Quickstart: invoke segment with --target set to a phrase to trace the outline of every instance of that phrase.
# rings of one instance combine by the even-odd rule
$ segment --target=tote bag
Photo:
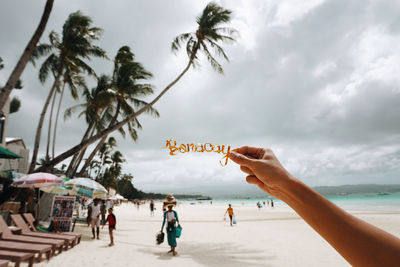
[[[237,223],[236,217],[233,217],[232,223],[234,224],[238,224]]]
[[[179,238],[181,236],[182,228],[180,225],[176,228],[176,238]]]

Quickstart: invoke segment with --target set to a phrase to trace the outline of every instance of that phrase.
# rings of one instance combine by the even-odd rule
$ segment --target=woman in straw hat
[[[168,243],[171,248],[169,252],[167,253],[172,253],[175,257],[176,253],[175,249],[177,245],[176,238],[176,224],[177,222],[179,226],[179,221],[178,217],[177,212],[173,210],[173,207],[176,206],[176,201],[173,195],[172,194],[168,194],[164,202],[164,207],[167,207],[168,209],[164,214],[163,225],[162,223],[161,231],[162,233],[166,220],[167,224],[166,228]]]

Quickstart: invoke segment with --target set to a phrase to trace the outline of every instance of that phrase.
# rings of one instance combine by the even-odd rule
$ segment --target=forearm
[[[313,228],[337,250],[348,262],[354,266],[400,266],[400,240],[392,235],[377,228],[349,214],[301,182],[296,179],[291,179],[285,187],[282,193],[282,200],[290,206]]]

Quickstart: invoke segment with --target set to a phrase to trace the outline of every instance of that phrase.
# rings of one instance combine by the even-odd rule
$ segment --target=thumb
[[[247,166],[251,165],[251,164],[253,161],[253,159],[247,157],[241,154],[232,151],[232,152],[229,153],[229,158],[236,163],[240,165]]]

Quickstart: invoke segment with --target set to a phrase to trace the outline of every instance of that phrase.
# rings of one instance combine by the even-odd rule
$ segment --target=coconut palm
[[[63,87],[61,84],[68,84],[72,97],[76,99],[78,96],[78,87],[85,87],[84,79],[79,73],[86,72],[91,75],[96,75],[93,70],[83,59],[89,59],[94,56],[97,57],[105,58],[105,52],[100,47],[93,45],[93,41],[98,40],[103,30],[95,27],[91,27],[92,21],[89,17],[85,16],[79,11],[70,14],[63,27],[62,38],[55,32],[51,32],[49,36],[50,44],[39,44],[32,55],[32,62],[35,63],[35,60],[43,56],[48,56],[43,63],[39,72],[39,79],[43,84],[46,80],[51,72],[54,77],[54,81],[42,110],[36,132],[34,148],[31,165],[29,171],[32,172],[35,166],[40,142],[40,137],[44,119],[50,100],[55,92]]]
[[[114,95],[109,93],[109,90],[111,86],[111,78],[106,75],[101,75],[98,80],[96,87],[91,89],[84,89],[83,94],[86,102],[70,107],[65,111],[64,118],[66,119],[70,118],[73,113],[80,111],[78,118],[84,115],[88,126],[82,138],[82,141],[93,135],[96,130],[101,130],[106,128],[106,121],[109,121],[114,111],[113,107],[111,104],[114,99]],[[84,156],[86,149],[74,155],[66,171],[67,176],[72,175],[78,167]]]
[[[5,104],[9,97],[12,90],[16,88],[21,75],[24,70],[26,65],[30,59],[34,50],[42,35],[44,31],[49,17],[52,9],[54,0],[47,0],[40,22],[37,28],[32,37],[28,43],[15,67],[11,73],[4,87],[0,89],[0,110],[2,110]]]
[[[146,70],[141,64],[135,61],[135,56],[131,51],[130,46],[123,46],[118,51],[114,59],[114,68],[112,78],[111,87],[107,92],[114,95],[115,103],[115,111],[114,115],[107,126],[115,124],[119,116],[126,118],[135,112],[134,108],[141,108],[149,104],[137,97],[142,97],[153,93],[153,86],[150,84],[140,82],[152,78],[152,74]],[[78,176],[83,176],[90,164],[90,162],[105,142],[108,135],[105,135],[99,142],[88,158],[78,174]],[[140,122],[136,119],[126,124],[130,136],[135,142],[137,139],[137,135],[136,128],[141,128]],[[150,108],[147,113],[158,118],[158,113],[154,108]],[[125,137],[126,133],[122,127],[118,131]]]
[[[160,94],[149,103],[129,116],[88,139],[75,146],[54,158],[50,163],[50,166],[55,165],[83,149],[87,146],[95,142],[114,131],[119,129],[135,119],[150,108],[171,88],[187,73],[191,66],[199,63],[199,52],[203,52],[213,68],[217,70],[220,74],[224,72],[220,64],[210,52],[214,50],[219,55],[228,60],[228,58],[221,46],[221,42],[229,42],[234,41],[235,30],[231,28],[223,27],[223,25],[230,22],[231,18],[232,12],[212,2],[205,7],[205,8],[200,16],[196,20],[198,26],[195,32],[191,33],[187,33],[180,35],[173,40],[171,47],[173,51],[178,51],[186,41],[186,51],[189,57],[188,63],[182,72],[170,83],[162,90]],[[45,170],[46,167],[42,167],[37,169],[40,171]]]

